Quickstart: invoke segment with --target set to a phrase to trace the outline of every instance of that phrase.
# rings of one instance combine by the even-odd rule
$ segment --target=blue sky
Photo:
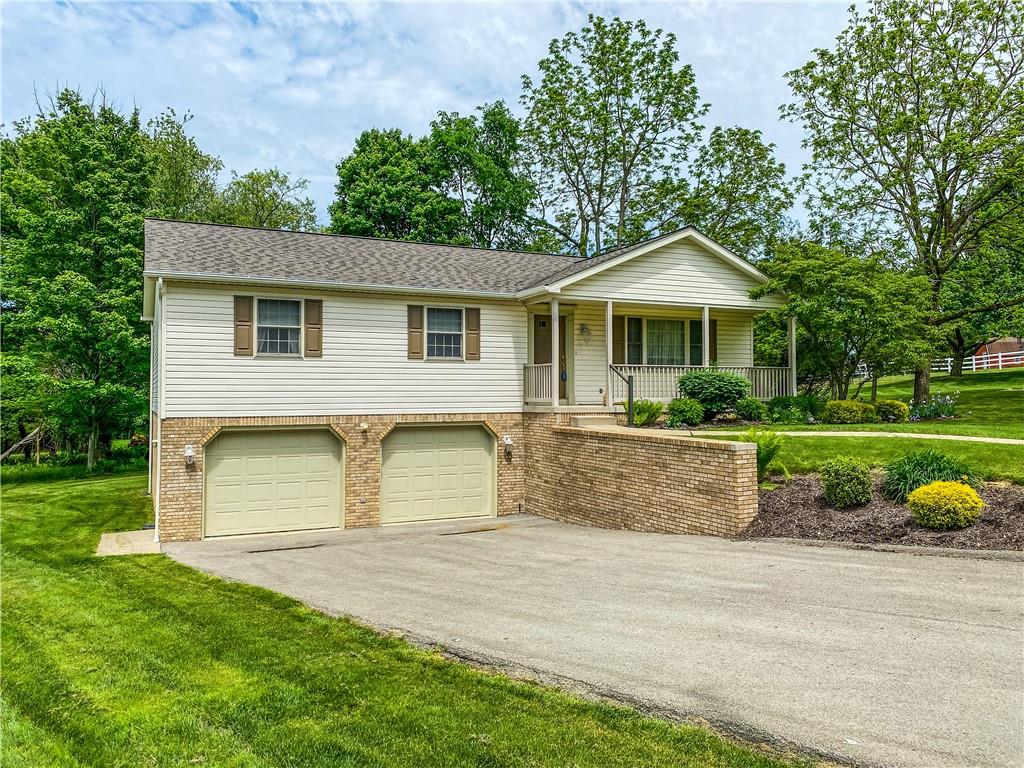
[[[483,103],[503,98],[517,109],[521,74],[533,74],[551,39],[584,25],[588,13],[644,19],[677,35],[681,59],[694,67],[702,99],[713,106],[706,124],[735,125],[761,129],[793,173],[805,159],[799,127],[779,122],[776,109],[790,96],[782,73],[807,61],[813,47],[828,46],[845,23],[847,2],[551,3],[27,3],[7,2],[0,5],[2,32],[2,119],[5,124],[35,112],[35,98],[67,85],[91,92],[101,85],[110,99],[126,110],[137,104],[147,118],[168,107],[193,113],[192,132],[205,150],[221,156],[227,169],[242,171],[272,166],[309,178],[322,220],[333,195],[335,164],[352,149],[355,136],[369,127],[396,127],[420,136],[438,110],[468,112]]]

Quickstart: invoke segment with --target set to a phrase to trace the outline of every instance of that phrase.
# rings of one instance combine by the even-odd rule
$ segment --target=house
[[[759,398],[794,392],[794,368],[753,367],[753,317],[779,303],[775,296],[752,300],[749,292],[766,279],[755,267],[690,227],[589,259],[563,256],[149,219],[145,223],[144,318],[152,324],[151,485],[162,540],[531,512],[615,527],[729,534],[751,516],[752,446],[600,426],[621,409],[632,376],[635,398],[672,399],[682,372],[711,365],[745,375]],[[625,471],[662,471],[644,486],[651,496],[641,517],[624,518]]]

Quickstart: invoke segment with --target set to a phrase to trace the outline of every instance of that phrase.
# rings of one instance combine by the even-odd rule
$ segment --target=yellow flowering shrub
[[[936,481],[916,489],[909,494],[907,501],[915,521],[922,526],[942,530],[961,528],[972,524],[977,521],[985,504],[974,489],[964,483],[953,481]]]

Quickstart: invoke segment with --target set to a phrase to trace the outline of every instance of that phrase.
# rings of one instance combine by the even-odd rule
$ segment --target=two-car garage
[[[334,432],[325,428],[252,429],[224,430],[205,448],[204,536],[218,536],[344,527],[345,473],[360,470],[346,465],[345,446]],[[495,441],[492,432],[477,424],[396,426],[380,445],[380,475],[380,523],[394,523],[495,515],[496,511],[495,468]]]

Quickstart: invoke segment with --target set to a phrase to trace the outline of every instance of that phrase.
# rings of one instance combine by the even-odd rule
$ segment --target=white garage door
[[[383,450],[381,523],[387,523],[483,516],[492,516],[496,513],[494,495],[493,436],[480,426],[460,426],[420,427],[397,427],[385,440]]]
[[[225,432],[216,438],[205,451],[205,535],[212,536],[337,527],[341,524],[341,508],[343,467],[341,442],[327,430]]]

